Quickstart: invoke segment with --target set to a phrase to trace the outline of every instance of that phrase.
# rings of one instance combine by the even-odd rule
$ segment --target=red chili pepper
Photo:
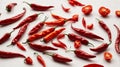
[[[4,26],[14,23],[22,18],[25,14],[26,13],[26,9],[24,8],[22,9],[25,11],[13,17],[2,20],[0,20],[0,25],[3,26]]]
[[[26,51],[26,50],[20,42],[18,42],[16,43],[18,48],[24,51]]]
[[[21,27],[18,33],[14,39],[12,40],[11,45],[15,45],[21,38],[25,32],[29,24],[30,23],[26,23],[25,25]]]
[[[92,64],[88,64],[83,66],[84,67],[104,67],[104,66],[100,64],[94,64],[96,63]]]
[[[46,67],[46,64],[42,57],[43,56],[41,56],[36,53],[33,53],[37,55],[37,59],[40,64],[42,64],[43,67]]]
[[[51,11],[51,16],[55,19],[59,20],[60,19],[67,19],[65,18],[52,13]]]
[[[29,65],[32,65],[33,63],[33,59],[32,61],[31,57],[27,57],[26,59],[25,57],[25,63]]]
[[[34,14],[29,16],[22,21],[19,23],[21,24],[19,24],[15,27],[12,29],[17,29],[26,24],[26,23],[30,23],[36,20],[39,15],[43,13],[38,13],[40,14]]]
[[[81,47],[81,43],[80,40],[75,40],[74,42],[74,46],[77,50],[78,49]]]
[[[86,15],[88,15],[92,12],[93,8],[92,10],[92,5],[87,5],[83,7],[82,8],[82,12]]]
[[[70,9],[71,8],[66,8],[62,5],[61,4],[62,9],[66,12],[68,13]]]
[[[117,31],[117,36],[115,42],[115,49],[118,54],[120,54],[120,46],[119,48],[120,44],[120,27],[119,29],[117,25],[114,25]]]
[[[56,42],[51,41],[54,46],[62,48],[66,50],[67,46],[59,40],[58,43]]]
[[[44,25],[44,23],[47,19],[47,17],[45,17],[44,21],[43,21],[39,23],[35,26],[29,31],[29,35],[35,34],[36,33],[40,30],[41,30]]]
[[[86,52],[82,50],[77,49],[75,50],[67,50],[67,53],[69,51],[73,51],[76,56],[80,58],[85,59],[95,58],[97,56],[89,54]]]
[[[11,3],[7,5],[6,8],[7,12],[11,12],[11,10],[18,4],[16,3]]]
[[[105,40],[103,38],[91,32],[78,28],[76,28],[71,25],[71,28],[76,32],[81,35],[91,39],[98,39]]]
[[[33,49],[37,51],[42,52],[49,50],[56,50],[58,49],[48,46],[42,45],[29,42],[29,46]]]
[[[31,42],[41,38],[54,31],[56,29],[52,27],[52,28],[47,29],[39,32],[35,34],[29,36],[27,40],[27,42]]]
[[[74,22],[78,21],[79,17],[79,15],[77,14],[75,14],[72,16],[73,17],[67,20],[72,21]]]
[[[104,59],[109,62],[110,62],[112,58],[112,54],[109,52],[104,52]]]
[[[106,50],[111,43],[112,42],[108,43],[110,44],[104,43],[99,46],[95,48],[90,48],[91,51],[98,52],[102,52]]]
[[[105,17],[109,16],[107,15],[110,14],[111,10],[110,12],[110,9],[103,6],[101,7],[100,7],[98,11],[101,16]]]
[[[82,20],[82,24],[85,29],[86,27],[86,21],[83,16]]]
[[[0,58],[13,58],[20,57],[25,58],[25,56],[19,53],[9,52],[5,51],[1,51],[0,49]]]
[[[68,0],[68,2],[71,6],[75,6],[75,2],[74,4],[73,0]]]
[[[52,56],[53,60],[57,62],[63,63],[72,62],[72,59],[71,59],[67,57],[65,57],[56,53],[48,52],[43,52],[46,54],[50,56]]]
[[[105,30],[108,35],[110,43],[112,40],[112,35],[110,30],[108,26],[101,20],[97,19],[99,23],[99,24],[101,27],[101,29],[102,27],[104,31]]]
[[[44,37],[43,40],[46,44],[47,43],[56,37],[64,30],[65,30],[65,28],[61,28],[59,29],[54,31]]]
[[[120,10],[116,10],[115,13],[117,17],[120,17]]]
[[[72,0],[76,6],[85,6],[85,5],[76,0]]]
[[[82,44],[86,45],[91,44],[93,47],[94,45],[84,38],[78,35],[71,33],[70,33],[67,35],[70,40],[73,41],[79,40]]]
[[[92,30],[93,28],[93,24],[92,23],[88,25],[87,24],[87,29]]]
[[[45,11],[49,9],[55,7],[53,6],[45,6],[32,3],[30,5],[29,3],[24,1],[24,3],[28,4],[33,10],[38,11]]]
[[[57,19],[59,20],[45,22],[44,23],[49,26],[63,26],[65,24],[66,20],[64,19]]]
[[[14,30],[9,33],[5,33],[3,36],[3,37],[0,38],[0,45],[5,42],[10,38],[11,34]]]

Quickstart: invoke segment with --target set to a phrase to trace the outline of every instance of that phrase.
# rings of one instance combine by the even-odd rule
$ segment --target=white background
[[[23,1],[29,2],[30,3],[34,3],[44,5],[51,5],[56,6],[48,11],[42,12],[45,14],[40,16],[39,16],[37,20],[31,23],[27,30],[25,34],[20,41],[21,43],[26,41],[25,40],[27,39],[28,35],[28,31],[39,22],[43,20],[45,15],[49,17],[49,18],[47,21],[55,20],[51,17],[50,12],[50,10],[55,14],[68,18],[75,14],[79,14],[79,21],[73,25],[79,28],[83,28],[81,21],[82,17],[85,17],[87,24],[93,23],[94,25],[94,29],[88,31],[91,31],[104,38],[106,40],[102,41],[96,41],[89,39],[88,40],[96,46],[98,46],[104,42],[108,42],[108,37],[105,31],[102,30],[97,22],[96,18],[102,19],[108,26],[110,29],[112,33],[112,43],[106,51],[110,51],[108,52],[112,53],[113,57],[111,61],[112,62],[106,62],[103,57],[103,53],[97,54],[89,50],[90,46],[86,46],[82,45],[81,49],[91,54],[94,54],[98,57],[91,59],[90,60],[90,61],[85,60],[78,58],[74,55],[75,54],[71,52],[69,53],[65,53],[65,50],[58,48],[59,50],[53,52],[59,53],[59,54],[70,58],[74,60],[73,61],[69,63],[67,64],[69,65],[58,63],[52,60],[52,59],[50,56],[44,55],[43,54],[39,52],[39,55],[41,55],[45,61],[47,66],[48,67],[54,67],[52,66],[59,67],[81,67],[84,65],[91,63],[96,63],[104,65],[106,67],[113,67],[114,64],[115,66],[116,67],[120,67],[120,55],[117,54],[114,48],[114,42],[117,34],[116,31],[115,27],[112,25],[115,24],[118,26],[120,26],[120,18],[116,17],[115,12],[115,10],[120,9],[119,4],[120,4],[120,0],[78,0],[81,2],[87,5],[87,4],[91,4],[93,6],[93,10],[91,14],[92,15],[87,16],[83,15],[81,11],[81,7],[73,7],[68,4],[67,0],[0,0],[0,13],[2,13],[1,17],[0,15],[0,20],[4,19],[9,18],[18,14],[24,11],[22,9],[24,6],[27,10],[27,12],[23,18],[19,21],[15,23],[8,26],[2,27],[0,27],[0,37],[1,37],[7,32],[13,31],[12,30],[12,28],[16,26],[18,24],[26,17],[35,13],[39,13],[41,11],[33,11],[28,5],[23,3]],[[35,51],[31,49],[30,49],[28,45],[23,44],[24,46],[27,50],[26,52],[22,51],[15,46],[11,47],[5,47],[10,44],[12,40],[16,35],[18,33],[19,29],[15,31],[12,34],[11,38],[5,43],[1,45],[0,46],[0,50],[15,52],[18,52],[23,54],[26,56],[30,56],[33,60],[33,65],[26,65],[23,58],[5,59],[0,59],[0,67],[37,67],[42,67],[42,65],[38,63],[37,59],[36,61],[36,56],[33,54]],[[111,11],[110,15],[108,17],[104,18],[99,15],[98,10],[100,6],[104,6],[109,8]],[[11,2],[15,2],[18,3],[12,11],[13,12],[8,13],[5,9],[5,6]],[[65,39],[61,40],[68,46],[68,49],[71,45],[72,49],[74,49],[73,46],[73,42],[70,42],[68,38],[66,36]],[[67,23],[63,26],[67,28],[66,29],[63,33],[66,33],[73,32],[70,27],[70,23]],[[70,10],[70,13],[65,13],[61,8],[61,4],[62,4],[66,7],[72,8]],[[44,44],[45,43],[41,43],[39,40],[34,43]],[[51,44],[51,43],[46,44],[49,45],[53,46]],[[45,25],[43,29],[47,28],[46,27]]]

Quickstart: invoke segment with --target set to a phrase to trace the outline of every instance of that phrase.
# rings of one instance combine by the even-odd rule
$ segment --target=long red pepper
[[[93,46],[95,45],[92,44],[86,39],[78,35],[72,33],[68,33],[70,34],[67,34],[68,38],[72,41],[74,41],[79,40],[82,44],[86,45],[91,44]]]
[[[33,22],[34,21],[35,21],[40,14],[44,14],[43,13],[35,14],[37,13],[34,14],[29,16],[22,21],[19,23],[21,24],[19,24],[15,27],[12,29],[17,29],[24,25],[24,24]]]
[[[63,63],[72,62],[72,59],[71,59],[67,57],[65,57],[59,54],[50,52],[43,52],[46,54],[50,56],[52,56],[53,60],[58,62]]]
[[[41,30],[44,25],[44,23],[47,19],[47,17],[45,17],[44,21],[40,22],[29,31],[29,35],[35,34],[36,33],[40,30]]]
[[[86,27],[86,21],[83,16],[82,20],[82,24],[85,29]]]
[[[89,64],[82,66],[85,67],[104,67],[104,66],[100,64],[92,63],[93,64]]]
[[[72,0],[76,6],[85,6],[85,5],[76,0]]]
[[[35,34],[29,36],[27,40],[27,42],[31,42],[36,40],[42,38],[55,30],[56,29],[52,27],[52,28],[47,29],[39,32]]]
[[[59,29],[54,31],[44,37],[43,40],[46,44],[47,43],[53,39],[54,38],[58,36],[56,35],[59,35],[64,29],[65,31],[65,28],[61,28]]]
[[[26,50],[20,42],[16,42],[17,47],[22,50],[25,51],[26,51]]]
[[[33,61],[31,57],[26,57],[24,61],[25,61],[26,64],[31,65],[33,64]]]
[[[3,36],[3,37],[0,38],[0,45],[5,42],[10,38],[11,34],[14,30],[9,33],[5,33]]]
[[[25,56],[23,54],[11,52],[4,51],[0,50],[0,58],[13,58],[20,57],[25,58]]]
[[[117,36],[115,42],[115,49],[118,54],[120,54],[120,46],[119,48],[120,44],[120,28],[116,25],[114,25],[117,31]]]
[[[108,35],[110,43],[112,40],[112,35],[110,30],[108,26],[101,20],[97,19],[99,23],[100,26],[105,30]]]
[[[29,24],[30,23],[27,23],[21,27],[18,33],[14,39],[12,40],[11,45],[15,45],[21,38],[25,32]]]
[[[55,7],[53,6],[45,6],[32,3],[30,5],[29,3],[24,1],[24,3],[28,4],[33,10],[38,11],[45,11],[49,9]]]
[[[39,44],[37,44],[29,42],[30,43],[28,43],[31,48],[37,51],[42,52],[49,50],[57,50],[57,49],[52,47]]]
[[[66,22],[68,21],[64,19],[57,19],[59,20],[52,21],[48,21],[44,22],[46,25],[51,26],[63,26],[65,23]]]
[[[59,19],[67,19],[58,15],[54,14],[51,12],[51,15],[53,18],[58,20]]]
[[[108,43],[104,43],[99,46],[95,48],[90,48],[91,51],[98,52],[102,52],[106,50],[111,43],[111,41],[108,45]]]
[[[81,35],[91,39],[98,39],[105,40],[103,38],[91,32],[84,30],[80,28],[76,28],[72,26],[72,25],[71,23],[71,28],[76,32]]]
[[[35,53],[33,53],[37,55],[37,59],[40,64],[42,64],[43,67],[46,67],[46,64],[42,57],[43,56],[38,55],[40,54]]]
[[[25,11],[17,15],[10,18],[4,19],[5,20],[0,20],[0,25],[3,26],[4,26],[14,23],[19,20],[25,15],[26,11],[26,9],[24,8],[22,9]]]
[[[9,12],[11,12],[11,10],[18,4],[16,3],[11,3],[6,6],[6,10]]]
[[[76,56],[80,58],[85,59],[95,58],[97,56],[93,55],[92,55],[82,50],[77,49],[75,50],[67,50],[67,52],[72,51],[73,51]]]

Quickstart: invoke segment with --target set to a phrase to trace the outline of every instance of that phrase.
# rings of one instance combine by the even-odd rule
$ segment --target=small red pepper
[[[86,21],[83,16],[82,20],[82,24],[85,29],[86,27]]]
[[[16,3],[11,3],[7,5],[6,8],[7,12],[11,12],[11,10],[18,4]]]
[[[71,8],[66,8],[62,5],[61,4],[62,9],[66,12],[68,13],[70,9]]]
[[[68,0],[68,2],[71,6],[75,6],[75,2],[74,4],[73,0]]]
[[[120,54],[120,28],[116,25],[114,25],[117,31],[117,36],[115,42],[115,49],[118,54]]]
[[[44,24],[44,23],[47,19],[47,17],[45,17],[45,19],[41,22],[40,22],[29,31],[29,35],[35,34],[36,33],[43,28]]]
[[[94,25],[92,23],[88,25],[87,24],[87,29],[92,30]]]
[[[10,38],[11,34],[14,30],[9,33],[5,33],[3,36],[3,37],[0,38],[0,45],[5,42]]]
[[[40,64],[42,64],[43,67],[46,67],[46,64],[42,57],[43,56],[41,56],[36,53],[33,53],[37,55],[37,59]]]
[[[42,52],[49,50],[57,50],[57,49],[52,47],[39,44],[37,44],[29,42],[28,45],[29,43],[30,48],[31,48],[37,51]]]
[[[32,3],[30,5],[29,3],[24,1],[24,3],[28,4],[33,10],[38,11],[45,11],[49,9],[55,7],[53,6],[45,6]]]
[[[50,56],[52,56],[53,60],[57,62],[64,63],[71,62],[72,60],[72,59],[65,57],[56,53],[48,52],[43,52],[46,54]]]
[[[100,7],[98,11],[101,16],[103,17],[107,17],[110,13],[111,12],[110,9],[103,6],[101,7]]]
[[[57,20],[62,19],[67,19],[63,17],[55,14],[54,15],[51,11],[51,16],[55,19]]]
[[[80,28],[76,28],[72,26],[72,25],[71,23],[71,28],[76,32],[81,35],[91,39],[98,39],[105,40],[103,38],[91,32],[84,30]]]
[[[83,7],[82,8],[82,12],[86,15],[88,15],[92,12],[93,8],[92,10],[92,5],[87,5]]]
[[[19,23],[21,24],[19,24],[15,27],[12,29],[17,29],[21,27],[27,23],[31,23],[31,22],[35,21],[40,14],[42,14],[44,13],[40,13],[38,14],[34,14],[29,16],[22,21]]]
[[[47,43],[52,40],[52,39],[56,37],[64,30],[65,30],[65,28],[61,28],[59,29],[54,31],[44,37],[43,40],[46,44]]]
[[[25,59],[25,63],[29,65],[32,65],[33,63],[33,59],[32,61],[31,57],[26,57]]]
[[[104,66],[100,64],[94,64],[96,63],[92,64],[88,64],[83,66],[84,67],[104,67]]]
[[[75,14],[72,16],[73,17],[67,20],[72,21],[74,22],[78,21],[79,17],[79,15],[77,14]]]
[[[1,51],[0,49],[0,58],[14,58],[19,57],[24,58],[26,57],[22,54],[13,52]]]
[[[74,48],[79,49],[81,47],[81,43],[80,40],[75,40],[74,43]]]
[[[98,52],[102,52],[106,50],[111,43],[112,42],[108,43],[110,44],[104,43],[99,46],[95,48],[90,48],[91,51]]]
[[[20,42],[18,42],[16,43],[18,48],[24,51],[26,51],[26,50]]]
[[[112,54],[109,52],[104,52],[104,59],[109,62],[110,62],[112,58]]]
[[[116,10],[115,13],[116,16],[119,17],[120,17],[120,10]]]
[[[86,6],[80,2],[76,0],[72,0],[76,6]]]
[[[0,20],[0,25],[3,26],[4,26],[14,23],[19,20],[25,15],[26,11],[26,9],[24,8],[22,9],[25,11],[17,15],[10,18],[4,19],[5,20]]]

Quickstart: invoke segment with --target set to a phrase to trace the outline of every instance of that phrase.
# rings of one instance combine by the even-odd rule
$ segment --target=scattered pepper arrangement
[[[63,56],[58,53],[54,52],[55,51],[59,49],[60,48],[64,49],[66,53],[69,52],[74,52],[75,56],[82,59],[87,60],[98,57],[96,55],[88,53],[81,49],[82,44],[88,46],[88,45],[92,45],[93,47],[90,48],[89,49],[94,52],[98,53],[102,53],[104,57],[104,59],[108,62],[112,61],[112,59],[113,55],[109,52],[105,51],[107,50],[113,41],[112,40],[112,33],[111,31],[105,22],[101,19],[96,18],[98,21],[99,26],[107,33],[109,41],[108,43],[103,43],[97,47],[94,47],[94,46],[87,38],[91,39],[92,40],[104,41],[104,38],[100,36],[99,35],[89,31],[90,30],[92,31],[93,27],[94,29],[94,24],[87,24],[85,17],[82,18],[82,21],[81,21],[84,28],[84,29],[75,27],[72,25],[78,22],[79,22],[79,14],[74,14],[72,17],[66,18],[53,13],[50,10],[51,17],[55,19],[55,20],[48,21],[46,20],[50,17],[45,16],[44,20],[41,22],[40,22],[32,28],[31,29],[28,33],[26,33],[27,27],[34,21],[39,19],[36,18],[38,18],[40,14],[44,14],[43,12],[39,13],[36,13],[27,17],[23,19],[22,18],[26,13],[26,8],[23,8],[24,11],[21,13],[15,16],[6,19],[0,20],[0,24],[1,28],[6,26],[9,25],[16,23],[21,19],[23,20],[15,27],[11,28],[14,30],[8,33],[7,31],[3,36],[0,36],[0,45],[2,45],[7,41],[13,38],[10,38],[13,32],[19,29],[18,34],[14,37],[9,46],[12,45],[16,45],[20,50],[25,51],[27,52],[27,48],[25,48],[23,44],[27,44],[29,47],[30,48],[43,54],[51,56],[53,60],[59,63],[68,63],[76,60],[72,60],[72,58],[66,57]],[[33,65],[34,64],[33,60],[34,61],[30,56],[26,57],[23,54],[19,53],[12,52],[0,50],[0,58],[13,58],[20,57],[24,58],[24,62],[29,65]],[[81,11],[83,14],[87,16],[91,14],[93,10],[94,9],[92,5],[86,5],[76,0],[67,0],[69,5],[70,5],[73,7],[78,6],[82,8]],[[45,6],[33,3],[24,2],[22,2],[30,6],[30,8],[34,11],[49,11],[50,9],[54,9],[55,6]],[[116,25],[114,23],[113,28],[114,26],[117,32],[117,36],[115,40],[115,44],[112,44],[112,45],[116,46],[114,48],[119,55],[120,53],[120,28]],[[98,9],[98,13],[104,18],[107,17],[110,13],[111,12],[109,8],[102,6]],[[40,64],[44,67],[47,67],[46,61],[42,57],[39,53],[35,53],[34,51],[34,55],[36,55],[36,58]],[[68,48],[68,46],[63,42],[60,40],[65,38],[66,35],[70,41],[73,42],[74,47],[75,49],[73,50]],[[16,3],[11,3],[5,6],[8,13],[12,12],[13,9],[19,5]],[[92,64],[87,64],[82,67],[104,67],[104,65],[95,63],[90,63]],[[60,8],[66,13],[70,13],[71,10],[70,7],[63,6],[65,5],[63,4],[62,3]],[[74,31],[69,33],[65,33],[63,32],[67,29],[63,26],[66,25],[68,24],[66,23],[71,24],[70,28]],[[25,42],[20,43],[20,40],[24,34],[28,34],[28,37]],[[114,14],[118,17],[120,17],[120,10],[116,10]],[[35,43],[33,42],[37,40],[41,40],[38,42],[42,42],[45,44]],[[49,45],[44,45],[50,43],[55,47],[53,47]],[[45,27],[51,27],[47,29],[42,29]],[[54,41],[55,37],[57,40],[57,42]],[[53,52],[49,52],[52,51],[54,51]],[[87,29],[89,30],[86,30]]]

